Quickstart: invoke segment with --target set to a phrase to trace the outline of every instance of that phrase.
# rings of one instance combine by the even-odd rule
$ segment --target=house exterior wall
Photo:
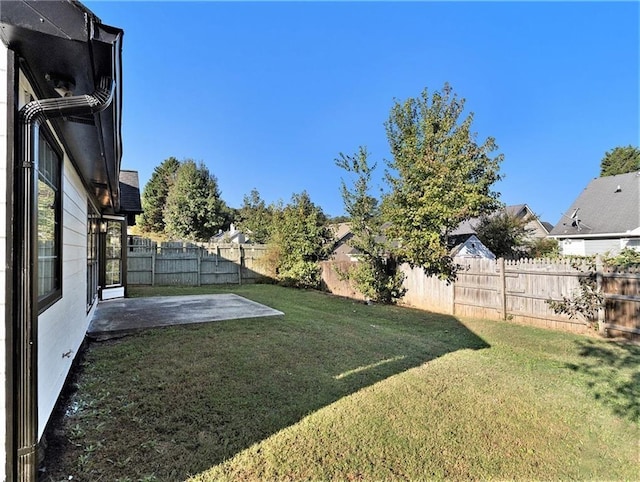
[[[621,251],[626,245],[633,246],[633,242],[629,243],[624,241],[619,238],[604,238],[582,239],[571,238],[561,240],[562,255],[589,256],[600,254],[604,254],[615,255]]]
[[[64,153],[62,171],[62,297],[38,316],[38,437],[41,437],[61,391],[72,364],[83,342],[93,311],[87,312],[86,300],[87,278],[87,214],[88,195],[79,175],[73,166],[68,156]],[[35,98],[35,94],[25,77],[20,74],[20,108],[28,99],[27,93]],[[56,141],[61,149],[62,145],[56,136]]]
[[[62,298],[40,315],[38,319],[38,392],[39,407],[38,414],[38,430],[39,438],[43,433],[46,425],[61,391],[74,359],[78,352],[84,339],[93,311],[87,313],[86,300],[87,204],[87,195],[80,178],[65,155],[63,175],[63,201]]]
[[[5,321],[6,291],[6,247],[7,241],[6,224],[7,220],[6,216],[8,207],[6,201],[7,185],[7,150],[8,146],[7,131],[8,66],[8,53],[5,44],[0,41],[0,127],[0,174],[0,375],[2,382],[0,386],[0,447],[2,455],[0,459],[0,480],[6,480],[6,448],[5,444],[6,438],[7,413],[6,406],[6,385],[7,381],[5,348],[6,344]]]

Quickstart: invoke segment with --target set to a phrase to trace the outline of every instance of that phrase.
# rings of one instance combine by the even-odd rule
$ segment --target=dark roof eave
[[[105,25],[85,7],[77,2],[69,0],[60,0],[52,2],[29,2],[21,1],[2,2],[0,10],[0,38],[11,49],[15,51],[21,60],[22,68],[40,99],[53,98],[59,96],[47,79],[48,74],[72,80],[75,86],[73,95],[89,94],[94,91],[99,80],[104,77],[114,80],[116,85],[114,98],[110,106],[100,113],[75,119],[61,118],[50,121],[88,189],[92,192],[104,212],[116,213],[120,208],[118,179],[122,152],[121,125],[122,99],[122,80],[121,63],[123,30]],[[48,47],[46,51],[41,48],[45,42]]]

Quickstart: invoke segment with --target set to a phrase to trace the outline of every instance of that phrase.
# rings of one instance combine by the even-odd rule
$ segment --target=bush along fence
[[[225,243],[227,244],[196,244],[184,242],[174,242],[156,243],[146,238],[131,237],[128,242],[127,265],[127,279],[129,285],[172,286],[195,286],[221,284],[235,284],[252,283],[266,275],[260,261],[266,251],[266,246],[260,245]]]
[[[456,281],[449,283],[430,276],[426,276],[421,268],[412,268],[407,265],[400,267],[405,276],[404,285],[407,291],[401,302],[405,305],[431,311],[454,315],[499,320],[504,320],[573,332],[582,333],[597,329],[603,334],[640,340],[640,268],[618,269],[604,266],[599,259],[595,264],[586,260],[579,261],[568,259],[527,259],[515,261],[504,260],[458,259],[460,267]],[[324,261],[322,265],[323,287],[333,293],[358,299],[364,299],[338,274],[347,270],[349,262]],[[577,310],[552,308],[576,299],[582,302]],[[585,293],[585,287],[592,278],[594,287],[591,299]],[[585,316],[580,310],[588,304],[595,316]]]

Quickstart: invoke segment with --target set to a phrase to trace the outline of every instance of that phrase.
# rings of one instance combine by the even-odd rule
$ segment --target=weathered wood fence
[[[586,276],[589,268],[586,264],[576,265],[574,260],[548,260],[544,259],[512,261],[497,260],[466,259],[458,262],[462,267],[455,282],[449,284],[434,277],[426,276],[421,268],[410,268],[407,264],[400,267],[405,275],[404,285],[407,290],[401,304],[431,311],[454,315],[510,321],[573,332],[583,333],[591,330],[589,320],[582,318],[571,318],[567,315],[554,313],[547,300],[561,301],[564,296],[572,296],[578,293],[580,288],[579,278]],[[598,279],[602,295],[605,299],[605,308],[601,314],[601,325],[609,335],[640,339],[640,269],[617,269],[599,266]],[[331,292],[358,299],[364,298],[337,273],[348,270],[349,261],[339,263],[327,261],[322,263],[324,288]]]
[[[190,243],[172,242],[158,244],[143,238],[131,238],[128,243],[127,264],[127,281],[129,285],[174,286],[195,286],[219,284],[235,284],[252,283],[265,275],[265,269],[260,262],[266,251],[265,245],[237,244],[207,244],[199,245]]]

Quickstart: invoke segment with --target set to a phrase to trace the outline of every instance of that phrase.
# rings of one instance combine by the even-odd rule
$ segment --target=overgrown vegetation
[[[153,330],[89,347],[76,380],[76,389],[62,417],[49,431],[49,451],[42,480],[177,481],[193,476],[193,481],[256,480],[540,480],[632,480],[636,479],[640,388],[640,348],[507,323],[457,319],[391,305],[367,305],[311,291],[291,290],[273,285],[217,287],[218,292],[232,291],[285,312],[285,317],[231,321]],[[133,289],[133,294],[190,294],[211,292],[211,288],[166,288]]]
[[[383,223],[378,201],[372,194],[371,177],[376,165],[369,165],[367,149],[361,146],[356,155],[346,155],[341,153],[335,163],[353,177],[350,188],[343,179],[341,189],[345,210],[348,215],[353,237],[347,242],[358,252],[358,262],[345,273],[346,277],[352,281],[357,290],[369,299],[376,302],[391,303],[402,297],[405,291],[402,285],[404,276],[396,267],[396,262],[392,254],[391,245],[383,230]]]
[[[269,248],[265,261],[269,264],[272,276],[283,285],[305,288],[318,288],[320,281],[320,269],[318,261],[326,258],[328,254],[328,245],[331,235],[326,222],[326,217],[321,208],[312,202],[307,192],[293,195],[289,205],[273,207],[271,230],[268,243]]]

